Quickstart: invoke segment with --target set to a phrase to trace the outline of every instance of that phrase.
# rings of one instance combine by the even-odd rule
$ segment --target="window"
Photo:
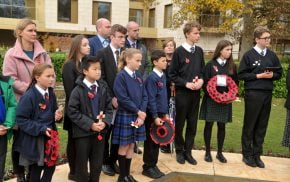
[[[92,20],[92,24],[95,24],[97,19],[101,18],[105,18],[111,21],[111,3],[106,2],[102,2],[94,1],[93,4]]]
[[[151,27],[155,27],[155,7],[154,9],[150,9],[149,12],[149,21],[148,26]]]
[[[164,15],[164,28],[171,28],[172,26],[172,14],[173,6],[174,5],[170,4],[165,6]]]
[[[78,0],[58,0],[58,21],[61,22],[66,22],[77,23],[78,21]]]
[[[200,24],[204,27],[211,28],[218,28],[223,22],[222,17],[221,17],[219,12],[211,13],[213,12],[205,12],[201,14],[200,13],[199,20]]]
[[[139,9],[129,9],[129,21],[133,21],[137,22],[140,26],[143,26],[143,10]]]
[[[0,17],[13,18],[22,18],[29,17],[27,18],[35,19],[35,0],[0,0]]]

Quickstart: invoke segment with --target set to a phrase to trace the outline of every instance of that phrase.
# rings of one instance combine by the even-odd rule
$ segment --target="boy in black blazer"
[[[76,161],[77,165],[75,170],[77,181],[81,182],[86,181],[99,181],[102,164],[106,131],[109,127],[111,123],[112,108],[111,103],[111,98],[108,92],[108,88],[106,83],[99,80],[100,76],[100,64],[95,57],[87,57],[82,60],[82,65],[81,65],[84,75],[80,76],[76,81],[77,85],[72,92],[69,100],[68,109],[68,113],[73,123],[72,124],[73,138],[75,138],[76,150]],[[88,160],[90,163],[90,173],[89,175],[87,167]]]

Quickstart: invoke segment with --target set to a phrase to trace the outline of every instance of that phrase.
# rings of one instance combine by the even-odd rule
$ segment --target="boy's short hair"
[[[122,34],[126,35],[127,33],[127,29],[123,26],[119,24],[115,24],[111,27],[111,31],[110,34],[114,36],[116,32],[122,33]]]
[[[163,50],[155,50],[153,51],[152,51],[151,55],[151,59],[152,65],[154,61],[156,61],[162,57],[166,57],[166,56]]]
[[[187,22],[184,26],[183,31],[185,38],[187,38],[186,35],[186,34],[191,32],[192,30],[192,28],[197,28],[200,32],[201,28],[201,25],[196,21],[189,21],[191,22]]]
[[[96,59],[98,58],[94,56],[86,56],[82,58],[81,65],[81,69],[84,70],[88,70],[91,65],[91,64],[96,63],[100,63],[100,60]]]
[[[259,26],[255,28],[254,31],[254,40],[256,38],[260,38],[261,37],[263,33],[268,32],[266,33],[270,33],[269,29],[265,27],[261,26]]]

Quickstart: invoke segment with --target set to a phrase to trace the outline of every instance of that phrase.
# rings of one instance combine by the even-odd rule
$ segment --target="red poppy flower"
[[[190,62],[190,61],[187,57],[185,60],[186,64],[189,64]]]
[[[90,92],[88,92],[88,97],[91,99],[93,99],[95,96],[96,95]]]
[[[43,110],[47,109],[46,108],[46,104],[44,103],[39,103],[39,107]]]
[[[162,88],[163,86],[163,84],[160,80],[159,82],[158,80],[157,85],[158,88]]]
[[[218,67],[217,66],[213,66],[213,68],[217,73],[218,71]]]

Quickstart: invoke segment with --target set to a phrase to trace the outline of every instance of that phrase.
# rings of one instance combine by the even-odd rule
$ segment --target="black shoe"
[[[180,154],[176,153],[176,158],[177,162],[181,164],[185,164],[185,159],[183,154]]]
[[[76,177],[75,174],[69,173],[68,175],[68,179],[72,181],[76,181]]]
[[[142,150],[139,148],[138,148],[136,143],[135,142],[134,149],[134,153],[138,154],[142,154]]]
[[[113,169],[115,173],[119,174],[120,172],[119,166],[115,163],[112,165],[111,166],[112,170]]]
[[[255,162],[257,166],[257,167],[261,168],[265,168],[265,164],[264,163],[260,158],[260,156],[256,157],[255,158]]]
[[[161,177],[162,177],[156,170],[154,167],[152,167],[148,169],[142,171],[142,174],[150,178],[157,179]]]
[[[250,157],[243,157],[243,162],[247,165],[251,167],[257,167],[256,163],[252,156],[248,156]]]
[[[18,175],[17,176],[17,182],[26,182],[25,177],[25,175],[24,174],[20,174]]]
[[[210,153],[206,153],[204,159],[206,162],[212,162],[212,157]]]
[[[193,165],[196,165],[197,163],[197,162],[192,156],[190,153],[186,153],[185,155],[184,153],[184,159],[188,162]]]
[[[127,177],[129,178],[131,182],[139,182],[135,179],[134,179],[132,175],[128,175]]]
[[[227,161],[225,157],[224,157],[222,153],[217,153],[216,158],[222,163],[227,163]]]
[[[160,170],[157,166],[154,167],[156,171],[157,173],[158,171],[159,175],[164,176],[166,175],[162,172]]]
[[[166,146],[168,145],[164,146],[160,146],[160,151],[163,153],[171,153],[170,146]]]
[[[103,173],[109,176],[114,176],[115,174],[115,172],[113,168],[109,165],[102,165],[102,169]]]
[[[132,180],[127,176],[124,177],[120,175],[119,176],[117,180],[117,182],[132,182],[134,181],[130,181]]]

